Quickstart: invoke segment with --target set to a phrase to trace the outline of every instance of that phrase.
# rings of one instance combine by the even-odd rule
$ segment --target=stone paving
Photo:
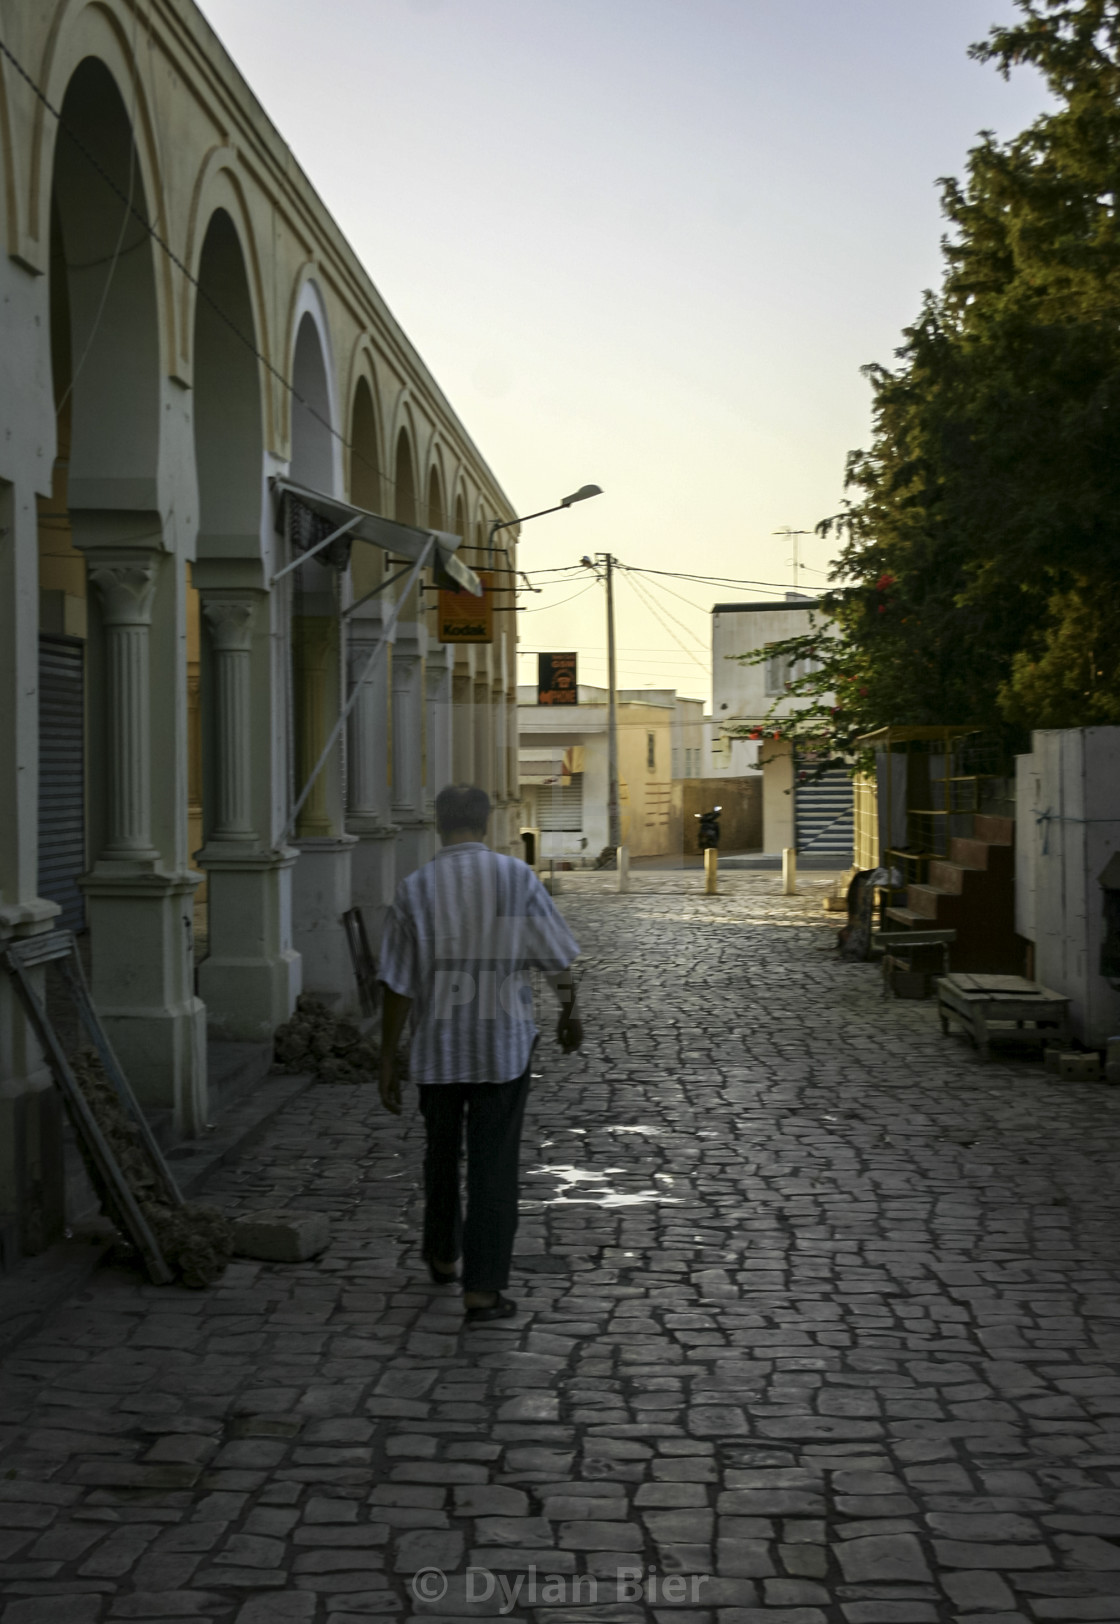
[[[757,1624],[1032,1624],[1036,1621],[1120,1620],[1120,1225],[1116,1189],[1120,1097],[1101,1084],[1064,1084],[1026,1060],[980,1067],[961,1038],[942,1039],[929,1004],[882,1002],[874,969],[837,962],[815,875],[789,900],[768,873],[736,875],[710,900],[693,874],[645,875],[621,898],[605,876],[568,877],[563,904],[585,949],[588,1044],[570,1060],[545,1040],[526,1133],[523,1219],[513,1288],[522,1312],[505,1324],[464,1331],[456,1293],[429,1285],[416,1248],[420,1135],[414,1108],[399,1122],[382,1114],[373,1093],[323,1085],[298,1099],[247,1160],[217,1176],[210,1193],[230,1209],[293,1203],[330,1212],[335,1240],[319,1261],[294,1268],[237,1263],[209,1293],[150,1288],[124,1269],[109,1269],[1,1366],[0,1567],[5,1624],[210,1620],[241,1624],[352,1624],[398,1617],[502,1615],[539,1624]]]

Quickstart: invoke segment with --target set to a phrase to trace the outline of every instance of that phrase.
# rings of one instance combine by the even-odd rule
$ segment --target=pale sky
[[[323,0],[206,0],[199,3],[451,402],[519,513],[534,512],[589,481],[605,495],[523,528],[519,564],[530,572],[610,549],[624,564],[793,586],[790,545],[776,529],[808,530],[840,505],[846,452],[868,441],[870,389],[859,367],[889,361],[926,288],[939,280],[937,176],[958,174],[980,128],[1011,135],[1044,107],[1040,80],[1022,69],[1009,82],[966,58],[967,45],[1016,12],[1011,0]],[[710,698],[710,606],[765,597],[755,586],[717,588],[645,577],[642,585],[666,618],[660,622],[625,578],[618,589],[619,681]],[[556,582],[523,602],[521,681],[536,681],[536,649],[579,650],[582,682],[606,680],[603,589]],[[813,535],[801,537],[803,591],[823,585],[830,547]]]

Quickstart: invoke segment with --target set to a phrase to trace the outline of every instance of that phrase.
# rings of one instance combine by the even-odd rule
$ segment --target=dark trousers
[[[466,1292],[497,1292],[508,1286],[510,1263],[518,1219],[518,1181],[520,1136],[530,1081],[530,1064],[517,1080],[492,1084],[423,1084],[419,1086],[420,1107],[426,1125],[424,1259],[447,1263],[463,1258],[462,1285]],[[461,1208],[459,1168],[463,1139],[464,1117],[467,1161],[467,1200],[465,1223]]]

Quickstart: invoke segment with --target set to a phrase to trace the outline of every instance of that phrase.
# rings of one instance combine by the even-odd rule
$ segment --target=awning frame
[[[478,576],[457,555],[463,539],[452,533],[412,526],[374,514],[355,505],[278,475],[271,478],[271,486],[280,498],[288,495],[327,521],[340,527],[335,534],[299,556],[301,563],[344,534],[414,562],[424,553],[433,557],[438,566],[458,588],[479,597],[483,596],[483,586]],[[291,560],[273,580],[297,565]]]

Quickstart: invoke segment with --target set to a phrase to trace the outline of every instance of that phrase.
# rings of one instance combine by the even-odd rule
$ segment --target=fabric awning
[[[354,538],[379,547],[395,556],[412,561],[419,558],[430,537],[434,537],[439,565],[458,587],[477,596],[483,596],[483,586],[478,576],[455,555],[463,540],[456,534],[421,529],[376,515],[339,499],[300,485],[282,476],[275,476],[270,483],[279,496],[287,494],[327,521],[340,527],[356,517],[359,521],[350,533]]]

